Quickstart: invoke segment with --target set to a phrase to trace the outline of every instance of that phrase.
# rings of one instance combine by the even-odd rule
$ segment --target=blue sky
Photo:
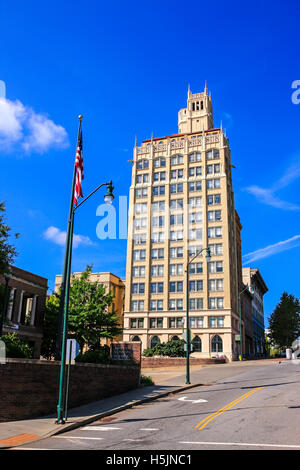
[[[258,267],[269,288],[265,298],[265,317],[269,316],[284,290],[300,298],[298,271],[300,248],[299,198],[300,156],[299,128],[300,120],[300,104],[292,101],[293,81],[300,80],[299,59],[299,7],[296,1],[254,1],[246,5],[233,1],[208,3],[196,1],[109,2],[97,1],[16,1],[0,2],[1,32],[0,80],[6,83],[6,101],[2,103],[0,122],[0,198],[6,201],[8,224],[22,235],[16,243],[19,254],[15,265],[48,278],[50,290],[54,287],[55,274],[62,272],[63,255],[62,232],[66,230],[66,225],[79,114],[83,114],[84,162],[85,178],[83,188],[85,196],[100,183],[112,179],[115,186],[115,196],[127,195],[131,177],[131,160],[135,134],[139,143],[153,134],[157,137],[177,132],[177,113],[180,108],[185,107],[188,83],[193,93],[202,91],[206,79],[213,101],[215,126],[219,127],[221,119],[230,139],[236,207],[242,222],[242,246],[244,265]],[[96,236],[96,208],[104,199],[100,191],[77,213],[75,231],[78,236],[73,254],[73,271],[79,271],[92,262],[94,271],[110,271],[125,277],[126,240],[99,240]]]

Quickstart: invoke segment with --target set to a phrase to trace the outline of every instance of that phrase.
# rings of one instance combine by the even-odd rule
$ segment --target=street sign
[[[240,335],[235,335],[235,340],[236,342],[240,342]]]
[[[75,339],[67,339],[66,350],[66,360],[69,361],[70,357],[70,346],[71,348],[71,361],[74,361],[75,359],[79,353],[79,345]]]

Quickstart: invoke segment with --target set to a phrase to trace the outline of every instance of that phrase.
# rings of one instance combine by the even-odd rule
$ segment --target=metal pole
[[[69,388],[70,370],[70,369],[72,353],[72,341],[70,341],[69,357],[68,368],[67,376],[66,389],[65,406],[65,421],[67,421],[68,402]]]
[[[186,384],[190,384],[190,376],[189,357],[190,342],[189,333],[189,263],[187,263],[186,276]]]

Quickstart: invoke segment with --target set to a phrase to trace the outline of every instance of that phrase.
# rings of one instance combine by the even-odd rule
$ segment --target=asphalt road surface
[[[300,360],[298,365],[285,361],[279,363],[273,362],[265,366],[242,368],[242,373],[232,369],[232,375],[207,386],[202,386],[127,410],[72,431],[16,448],[20,450],[30,449],[61,450],[128,450],[132,451],[143,450],[294,450],[300,450]]]

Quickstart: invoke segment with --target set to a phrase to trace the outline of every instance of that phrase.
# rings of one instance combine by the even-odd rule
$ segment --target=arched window
[[[219,150],[217,149],[212,149],[206,152],[206,156],[208,160],[215,159],[219,158]]]
[[[160,340],[158,336],[154,336],[151,340],[150,348],[152,348],[156,346],[158,344],[160,344]]]
[[[212,352],[217,352],[215,353],[222,352],[223,352],[223,342],[220,336],[219,335],[215,335],[212,339],[211,345],[212,347]]]
[[[183,164],[184,160],[184,159],[183,155],[173,155],[171,158],[171,165]]]
[[[180,341],[179,337],[178,336],[174,336],[173,335],[172,340]]]
[[[166,161],[165,157],[159,157],[154,160],[154,168],[165,167],[166,165]]]
[[[195,336],[192,341],[193,349],[196,352],[202,352],[202,344],[201,340],[199,336]]]
[[[134,336],[132,339],[133,343],[134,341],[138,341],[141,342],[141,340],[139,336]]]

